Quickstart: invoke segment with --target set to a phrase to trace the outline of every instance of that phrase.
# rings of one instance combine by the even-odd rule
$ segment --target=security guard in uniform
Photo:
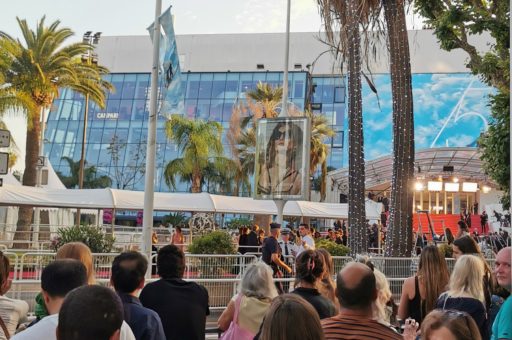
[[[279,243],[281,249],[281,253],[282,261],[292,268],[295,261],[295,257],[298,253],[299,247],[290,241],[290,234],[291,230],[288,228],[283,228],[281,231],[281,239]],[[289,291],[290,282],[283,282],[283,289],[285,293],[288,293]],[[293,277],[293,273],[284,273],[284,278],[289,278]]]

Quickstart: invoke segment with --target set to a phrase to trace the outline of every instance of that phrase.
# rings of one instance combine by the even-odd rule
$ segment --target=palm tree
[[[391,188],[391,202],[388,235],[386,245],[386,256],[411,256],[412,248],[412,228],[413,200],[412,184],[414,177],[414,160],[415,156],[414,141],[414,127],[412,81],[408,37],[406,25],[405,6],[405,0],[383,0],[384,16],[387,26],[389,54],[391,62],[390,66],[393,104],[393,172]]]
[[[332,44],[340,46],[342,56],[347,60],[348,95],[349,159],[349,191],[348,195],[349,207],[350,248],[353,254],[366,252],[367,246],[367,240],[365,206],[365,172],[362,113],[361,74],[361,44],[360,29],[362,25],[366,24],[375,7],[375,0],[340,0],[336,1],[328,0],[318,0],[328,39]],[[340,34],[339,40],[340,44],[337,43],[338,38],[333,35],[339,30]]]
[[[189,181],[191,184],[191,192],[196,193],[201,193],[207,171],[211,174],[213,169],[219,174],[224,174],[227,170],[231,169],[230,161],[223,156],[223,148],[221,140],[222,131],[222,127],[220,123],[213,121],[190,120],[176,115],[170,118],[166,124],[166,133],[169,139],[173,141],[177,146],[182,156],[171,161],[167,164],[164,173],[166,183],[170,188],[175,189],[177,176],[182,181]]]
[[[328,121],[326,117],[321,115],[316,115],[306,110],[306,114],[311,118],[310,163],[310,175],[312,178],[319,165],[321,166],[320,185],[320,201],[325,201],[326,193],[327,163],[328,153],[329,151],[328,146],[324,143],[327,138],[335,137],[335,131],[328,125]]]
[[[84,175],[83,188],[86,189],[103,188],[110,187],[112,183],[111,178],[105,175],[101,176],[97,176],[97,170],[95,166],[87,167],[87,161],[84,161]],[[68,176],[63,175],[61,172],[55,172],[59,177],[64,185],[68,188],[77,188],[79,184],[79,179],[80,161],[75,161],[68,157],[62,157],[61,159],[66,161],[70,169],[70,175]]]
[[[69,28],[59,28],[60,21],[56,21],[46,27],[44,17],[38,22],[35,30],[30,29],[26,21],[21,19],[17,18],[23,37],[23,42],[10,36],[4,32],[0,32],[0,46],[2,47],[0,68],[0,72],[11,93],[16,93],[19,98],[30,98],[31,107],[26,107],[23,111],[27,118],[27,130],[25,164],[25,170],[23,176],[23,185],[35,186],[37,174],[36,166],[40,147],[39,143],[41,130],[40,115],[43,110],[50,108],[53,102],[59,95],[59,88],[69,88],[83,94],[88,94],[90,98],[101,107],[105,107],[105,90],[112,90],[112,85],[102,80],[101,76],[108,73],[107,69],[98,65],[82,63],[81,56],[88,53],[93,49],[92,45],[81,43],[63,44],[74,34]],[[29,231],[32,218],[32,207],[20,207],[18,221],[18,231]],[[16,239],[28,239],[29,233],[16,233]]]

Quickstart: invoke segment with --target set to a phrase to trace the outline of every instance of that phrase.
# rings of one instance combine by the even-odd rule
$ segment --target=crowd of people
[[[251,264],[244,271],[238,290],[217,320],[222,340],[327,339],[468,339],[512,339],[512,310],[511,247],[504,247],[497,253],[494,270],[488,264],[472,236],[463,236],[453,241],[455,265],[450,276],[445,259],[437,246],[427,246],[422,249],[416,274],[405,280],[398,306],[393,300],[388,280],[383,272],[374,267],[369,257],[359,256],[335,274],[332,256],[323,249],[315,249],[311,228],[306,223],[299,226],[295,244],[291,242],[292,231],[272,222],[269,235],[261,243],[262,259]],[[4,296],[10,288],[9,259],[0,253],[0,339],[118,340],[145,339],[205,339],[206,320],[210,312],[208,290],[198,283],[183,280],[185,269],[185,254],[177,245],[167,245],[159,249],[156,264],[159,279],[149,283],[144,282],[149,261],[137,251],[127,251],[116,256],[111,265],[110,289],[96,283],[92,255],[88,247],[81,243],[68,243],[60,248],[54,261],[44,268],[41,275],[41,293],[35,299],[35,320],[27,320],[28,303]],[[295,271],[291,265],[287,258],[293,258]],[[257,238],[259,230],[252,230]]]

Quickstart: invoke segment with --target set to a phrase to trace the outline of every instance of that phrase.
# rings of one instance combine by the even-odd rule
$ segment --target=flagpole
[[[160,24],[159,19],[161,12],[162,0],[156,0],[155,13],[155,17],[153,29],[153,57],[151,77],[150,108],[148,123],[148,135],[146,157],[145,184],[144,199],[143,222],[142,252],[146,255],[150,264],[151,264],[152,248],[153,213],[154,207],[154,186],[155,168],[156,146],[156,132],[157,110],[159,57],[160,35]],[[151,265],[150,265],[146,274],[147,279],[151,277]]]

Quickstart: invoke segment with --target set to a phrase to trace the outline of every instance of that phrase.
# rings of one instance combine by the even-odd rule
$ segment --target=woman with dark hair
[[[447,242],[448,245],[451,245],[455,239],[452,232],[450,228],[446,228],[445,230],[445,234],[443,236],[442,240],[446,242]]]
[[[313,340],[323,340],[325,339],[320,320],[314,308],[309,303],[299,296],[292,294],[283,294],[274,299],[265,317],[259,335],[254,339],[265,340],[286,340],[290,339]]]
[[[455,238],[456,239],[469,235],[469,228],[467,224],[464,220],[459,220],[458,223],[458,230],[456,235]]]
[[[260,157],[257,190],[258,194],[265,195],[297,195],[301,193],[302,176],[301,165],[296,163],[296,160],[301,161],[302,157],[303,130],[296,123],[289,121],[277,123],[273,130],[264,153],[265,157]]]
[[[449,275],[447,266],[444,258],[436,246],[426,246],[421,253],[418,270],[415,276],[407,278],[403,284],[398,313],[398,319],[405,320],[410,317],[420,324],[428,313],[435,308],[437,300],[440,294],[446,290],[449,280]]]
[[[324,262],[323,255],[313,250],[307,250],[300,253],[296,260],[296,274],[295,289],[292,293],[300,296],[310,303],[315,308],[321,320],[335,315],[336,311],[334,303],[322,296],[317,288],[320,283],[321,278],[324,272]]]
[[[244,227],[239,228],[239,232],[238,243],[239,247],[238,248],[238,252],[241,254],[245,254],[248,250],[247,248],[246,247],[248,244],[248,238],[247,231],[248,233],[248,228],[244,226]],[[251,250],[249,250],[249,251],[253,251]]]
[[[320,248],[316,250],[316,251],[323,256],[324,264],[324,270],[318,285],[318,289],[321,295],[333,302],[335,306],[338,306],[338,303],[335,292],[335,286],[333,278],[334,276],[334,266],[332,256],[326,249]]]

